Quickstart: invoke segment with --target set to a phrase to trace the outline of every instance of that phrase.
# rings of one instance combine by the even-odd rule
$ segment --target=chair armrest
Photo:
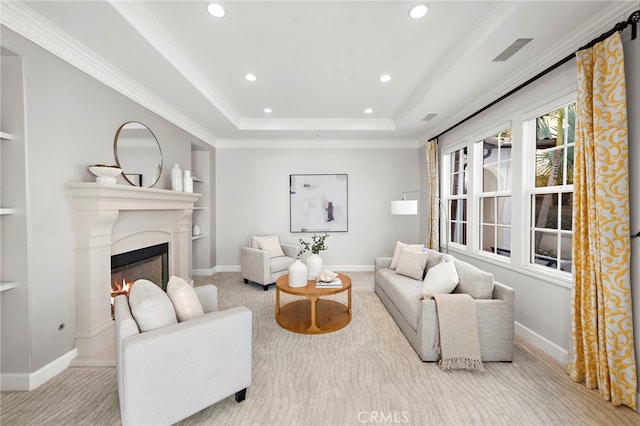
[[[122,408],[123,424],[172,424],[181,419],[180,412],[196,412],[251,385],[252,367],[252,312],[244,306],[231,309],[209,313],[202,317],[128,337],[123,342],[123,361],[119,367],[122,371],[121,400],[125,402]]]
[[[286,257],[287,256],[295,259],[299,254],[302,248],[298,245],[285,243],[280,243],[281,247]]]
[[[374,260],[374,270],[376,270],[384,268],[389,268],[391,264],[392,258],[390,257],[375,257]]]
[[[492,297],[494,299],[499,299],[503,300],[509,304],[514,305],[515,301],[515,290],[512,288],[498,282],[494,282],[494,287]]]
[[[194,287],[194,289],[203,307],[205,313],[216,311],[218,310],[217,295],[217,286],[210,284]]]
[[[266,251],[249,247],[241,247],[241,263],[242,277],[249,280],[263,284],[266,284],[269,279],[270,273],[270,256]]]

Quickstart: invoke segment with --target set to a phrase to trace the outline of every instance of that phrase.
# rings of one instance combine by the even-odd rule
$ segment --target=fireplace
[[[78,356],[73,362],[73,366],[115,366],[115,330],[111,310],[111,257],[167,243],[168,251],[167,256],[168,270],[162,278],[145,276],[149,280],[166,287],[169,275],[190,278],[191,240],[190,234],[192,207],[201,194],[123,185],[100,184],[94,182],[66,183],[73,199],[76,240],[76,327],[75,340]],[[145,272],[158,267],[144,265]],[[137,274],[127,279],[135,280],[142,277]]]
[[[123,294],[128,294],[131,285],[138,279],[146,279],[154,283],[160,287],[165,291],[169,277],[168,269],[169,249],[169,243],[163,243],[111,256],[111,293],[112,303],[116,295]]]

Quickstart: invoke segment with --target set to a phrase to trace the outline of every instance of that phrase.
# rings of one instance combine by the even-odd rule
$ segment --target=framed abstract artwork
[[[348,174],[291,174],[289,183],[290,199],[290,232],[348,232]]]

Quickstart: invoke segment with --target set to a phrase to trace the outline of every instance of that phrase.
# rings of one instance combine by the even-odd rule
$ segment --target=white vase
[[[289,287],[303,287],[307,285],[307,266],[298,259],[297,259],[288,267],[288,275],[289,273],[288,281]]]
[[[192,179],[190,170],[186,170],[184,171],[183,182],[183,188],[184,192],[194,193],[193,192],[193,179]]]
[[[171,184],[172,190],[182,192],[183,190],[183,182],[182,171],[179,166],[178,164],[175,164],[171,171]]]
[[[315,280],[320,274],[322,270],[323,265],[323,261],[321,257],[317,254],[312,254],[306,259],[307,269],[308,269],[307,274],[309,280]]]

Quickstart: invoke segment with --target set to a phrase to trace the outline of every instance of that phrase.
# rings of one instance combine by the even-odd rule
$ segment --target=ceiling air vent
[[[530,38],[520,38],[516,40],[508,47],[495,58],[494,58],[492,62],[504,62],[506,61],[519,51],[530,42],[534,39]]]
[[[421,120],[424,121],[429,121],[434,118],[437,114],[438,113],[431,113],[427,115]]]

